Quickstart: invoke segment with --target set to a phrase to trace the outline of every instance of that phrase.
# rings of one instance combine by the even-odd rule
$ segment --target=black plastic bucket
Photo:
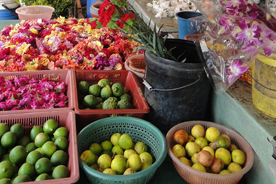
[[[208,105],[208,101],[211,87],[197,52],[195,44],[191,41],[176,39],[167,39],[166,44],[167,49],[177,47],[173,50],[173,54],[176,58],[181,55],[181,59],[186,58],[186,62],[182,63],[161,58],[148,51],[145,52],[146,71],[145,80],[149,85],[145,87],[145,98],[150,107],[150,112],[144,117],[149,121],[159,128],[165,134],[170,128],[179,123],[192,120],[206,120],[206,114]],[[150,85],[152,89],[149,88]]]

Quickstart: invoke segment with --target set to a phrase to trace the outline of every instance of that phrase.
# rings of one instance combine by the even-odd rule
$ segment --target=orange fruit
[[[188,138],[188,135],[186,131],[181,129],[181,130],[176,131],[173,136],[173,140],[178,144],[182,145],[186,144],[184,143],[187,142]]]

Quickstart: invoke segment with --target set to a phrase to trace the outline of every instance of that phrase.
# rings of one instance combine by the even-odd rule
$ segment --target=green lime
[[[33,127],[30,132],[30,137],[32,141],[34,141],[37,134],[42,133],[40,132],[44,132],[43,131],[42,127],[38,126],[33,126]]]
[[[28,163],[23,163],[25,164],[22,164],[18,171],[18,175],[27,175],[31,177],[31,178],[35,176],[36,174],[36,173],[35,169],[33,165]]]
[[[63,137],[59,137],[54,141],[56,142],[54,142],[58,149],[63,150],[67,150],[69,142],[67,138]]]
[[[35,164],[39,159],[43,157],[42,153],[38,152],[40,151],[35,150],[33,151],[32,151],[27,155],[26,159],[26,163],[28,163],[32,165],[36,165]]]
[[[87,94],[89,89],[89,85],[90,86],[88,82],[86,81],[80,81],[78,84],[78,91],[84,94]]]
[[[47,173],[49,173],[50,172],[52,168],[52,164],[50,160],[48,158],[44,157],[40,158],[35,164],[35,169],[38,174]]]
[[[38,147],[42,147],[43,144],[50,140],[50,139],[49,135],[43,132],[38,134],[37,135],[35,138],[34,142],[37,148]]]
[[[120,96],[120,100],[126,100],[130,102],[131,103],[132,102],[132,98],[129,94],[125,93],[124,94]]]
[[[63,165],[58,165],[60,166],[55,167],[52,173],[52,176],[54,179],[65,178],[70,176],[70,172],[68,168],[67,167]]]
[[[0,184],[11,184],[12,183],[10,179],[11,178],[3,178],[1,179],[0,180]]]
[[[14,164],[19,164],[24,162],[27,156],[27,152],[25,148],[26,147],[24,147],[20,145],[19,145],[15,147],[10,151],[9,156],[10,161]]]
[[[83,106],[86,108],[90,108],[92,109],[96,107],[96,105],[100,103],[101,102],[99,98],[98,98],[93,95],[86,95],[83,99]]]
[[[117,107],[118,99],[115,97],[110,97],[104,101],[102,107],[102,109],[116,109]]]
[[[45,133],[49,135],[53,134],[56,129],[58,128],[58,122],[56,120],[52,119],[49,119],[44,123],[43,128],[44,133]]]
[[[51,157],[53,153],[57,150],[57,147],[54,142],[51,141],[47,141],[41,148],[41,150],[42,154],[48,157],[49,158]]]
[[[106,85],[110,85],[110,83],[108,79],[101,79],[98,81],[98,85],[102,88],[106,86]]]
[[[116,82],[118,83],[114,83],[111,88],[112,90],[112,92],[115,97],[119,97],[123,94],[124,90],[124,86],[120,83]]]
[[[110,86],[109,85],[105,85],[107,86],[103,87],[100,93],[100,97],[103,99],[106,99],[112,96],[112,90]]]
[[[27,135],[23,135],[17,142],[17,144],[24,146],[24,147],[31,142],[31,140],[29,136]]]
[[[0,162],[5,161],[10,161],[9,156],[9,154],[6,154],[2,156]]]
[[[29,152],[33,151],[34,150],[38,148],[36,147],[34,142],[31,142],[29,143],[25,146],[26,151]]]
[[[32,181],[31,177],[27,175],[23,174],[24,175],[19,175],[17,176],[13,179],[12,183],[21,183],[25,182]]]
[[[7,124],[5,123],[0,123],[0,139],[4,134],[5,133],[9,131],[9,128]]]
[[[37,151],[41,153],[42,155],[41,147],[38,148],[34,150]]]
[[[52,135],[50,138],[51,141],[54,142],[56,141],[54,140],[56,140],[54,136]]]
[[[3,161],[1,162],[0,163],[0,179],[5,178],[11,178],[15,173],[15,169],[13,164],[9,161]]]
[[[10,131],[14,133],[15,133],[16,136],[18,140],[20,138],[24,135],[24,126],[21,124],[17,123],[15,124],[10,127]]]
[[[98,143],[92,143],[89,148],[89,150],[95,154],[95,155],[100,156],[101,152],[102,152],[102,148],[100,144]]]
[[[5,148],[9,148],[13,147],[16,143],[17,140],[16,135],[16,134],[10,131],[6,132],[1,138],[1,145]]]
[[[61,150],[57,150],[51,157],[51,159],[50,159],[54,167],[55,166],[59,165],[63,165],[67,166],[68,162],[68,158],[69,158],[67,153],[65,151]]]
[[[127,100],[123,100],[125,99],[121,100],[117,103],[118,108],[121,109],[131,109],[132,108],[132,104]]]
[[[89,93],[97,97],[101,96],[100,95],[101,88],[98,84],[94,84],[90,86],[89,89]]]
[[[47,173],[43,173],[38,176],[37,177],[35,180],[36,181],[41,181],[45,180],[52,179],[51,176],[50,177]]]
[[[4,155],[6,151],[5,150],[1,145],[0,143],[0,158]]]
[[[66,127],[60,127],[58,128],[57,128],[53,134],[55,139],[57,139],[59,137],[66,137],[67,139],[69,132]]]

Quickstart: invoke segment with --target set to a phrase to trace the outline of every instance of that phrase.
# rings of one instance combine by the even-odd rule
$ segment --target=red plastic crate
[[[25,113],[13,115],[12,114],[4,115],[0,115],[0,123],[5,122],[10,128],[14,124],[19,123],[23,125],[25,129],[25,134],[29,135],[30,131],[35,124],[42,127],[44,123],[49,119],[55,119],[59,124],[59,126],[63,126],[67,128],[69,132],[68,139],[69,143],[68,148],[68,153],[67,151],[69,157],[67,166],[70,171],[70,177],[66,178],[58,179],[54,179],[42,181],[25,182],[25,184],[65,184],[74,183],[78,181],[79,177],[79,162],[77,149],[77,139],[75,119],[75,113],[71,110],[66,110],[62,111],[50,111],[46,113],[45,112]]]
[[[6,72],[0,73],[0,76],[2,76],[6,79],[8,79],[18,77],[22,77],[35,78],[40,80],[46,77],[51,81],[56,81],[54,82],[63,81],[67,84],[67,90],[66,95],[68,98],[68,107],[59,108],[47,109],[38,109],[18,110],[12,110],[0,111],[0,115],[10,113],[29,113],[34,111],[37,112],[44,111],[42,112],[47,112],[51,110],[59,110],[57,111],[64,110],[73,110],[74,106],[74,102],[73,88],[74,90],[73,83],[73,79],[75,74],[73,70],[45,70],[41,71],[33,71],[13,72]]]
[[[79,101],[82,100],[79,96],[77,91],[74,92],[75,98],[74,103],[75,101],[75,111],[77,118],[77,128],[81,129],[93,121],[107,117],[116,116],[129,116],[133,117],[142,118],[145,114],[149,112],[149,107],[138,84],[136,79],[134,75],[131,71],[121,70],[112,70],[106,71],[102,70],[100,71],[96,70],[90,71],[92,70],[75,70],[75,76],[74,85],[77,86],[78,82],[83,80],[93,84],[97,83],[100,79],[104,78],[108,79],[111,83],[119,82],[129,90],[132,97],[133,102],[132,103],[134,107],[133,109],[113,109],[109,110],[99,109],[79,109]],[[77,90],[77,88],[74,89]]]

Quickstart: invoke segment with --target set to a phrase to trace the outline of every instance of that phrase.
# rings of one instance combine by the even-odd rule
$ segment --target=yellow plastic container
[[[269,58],[261,54],[258,54],[252,66],[252,72],[253,78],[256,80],[252,80],[252,97],[253,105],[259,110],[265,114],[274,118],[276,118],[276,54],[272,54]]]

